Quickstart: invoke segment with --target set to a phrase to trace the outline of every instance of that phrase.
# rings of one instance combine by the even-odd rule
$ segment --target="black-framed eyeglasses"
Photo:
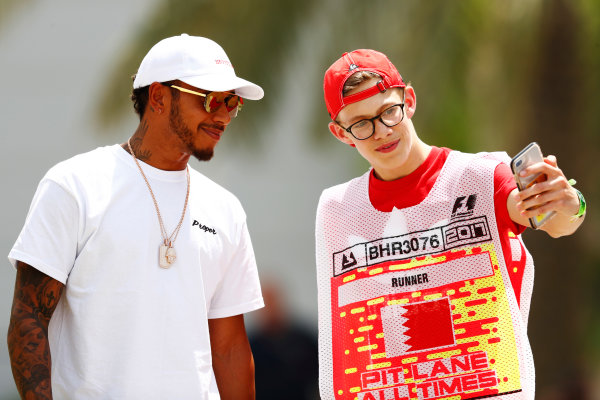
[[[224,103],[231,118],[235,118],[242,107],[243,103],[243,99],[237,95],[226,92],[213,92],[203,93],[171,84],[166,85],[182,92],[193,94],[199,96],[204,97],[204,109],[209,113],[215,113]]]
[[[375,121],[378,120],[388,127],[392,127],[399,124],[404,119],[404,103],[398,103],[387,108],[375,117],[366,119],[359,120],[348,127],[344,127],[336,121],[336,123],[358,140],[365,140],[371,137],[375,131]]]

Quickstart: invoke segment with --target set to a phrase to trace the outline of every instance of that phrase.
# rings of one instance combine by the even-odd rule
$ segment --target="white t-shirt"
[[[158,256],[162,237],[153,201],[142,177],[131,156],[117,144],[76,156],[51,168],[39,184],[22,231],[9,255],[13,267],[19,259],[66,285],[49,325],[49,337],[52,360],[52,383],[54,399],[219,399],[211,361],[211,351],[207,319],[233,316],[263,307],[255,259],[242,206],[234,195],[191,168],[189,203],[181,229],[174,245],[178,257],[170,269],[159,268]],[[183,208],[187,184],[185,171],[163,171],[141,163],[155,195],[167,232],[171,233],[179,221]]]

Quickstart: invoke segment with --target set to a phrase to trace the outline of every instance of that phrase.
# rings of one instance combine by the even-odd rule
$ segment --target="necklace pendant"
[[[174,247],[165,244],[161,244],[159,250],[159,267],[166,269],[170,268],[173,263],[175,262],[176,258],[176,253]]]

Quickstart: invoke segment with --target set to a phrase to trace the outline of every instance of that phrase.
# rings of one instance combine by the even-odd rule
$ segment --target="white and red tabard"
[[[529,400],[534,398],[535,372],[526,330],[533,280],[533,263],[519,236],[510,237],[512,261],[523,260],[519,267],[524,268],[522,285],[515,295],[501,247],[494,208],[494,171],[500,160],[498,154],[467,154],[453,151],[449,155],[434,185],[424,201],[415,206],[387,213],[376,210],[369,200],[369,173],[343,184],[325,190],[320,199],[316,224],[317,273],[319,296],[319,353],[321,398],[325,400],[387,400],[474,399]]]

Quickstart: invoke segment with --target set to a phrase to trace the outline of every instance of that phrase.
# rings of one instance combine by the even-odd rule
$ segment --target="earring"
[[[158,111],[159,114],[162,114],[163,111],[162,108],[159,108]]]

